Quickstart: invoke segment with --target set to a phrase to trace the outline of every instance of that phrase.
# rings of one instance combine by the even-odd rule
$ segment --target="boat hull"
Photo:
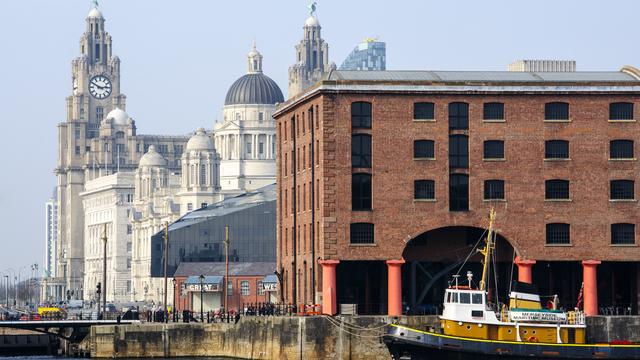
[[[482,340],[451,336],[422,331],[397,325],[390,325],[384,340],[395,359],[399,359],[403,356],[408,359],[475,359],[501,359],[505,358],[514,359],[520,358],[537,359],[640,359],[640,345],[580,344],[556,344]]]

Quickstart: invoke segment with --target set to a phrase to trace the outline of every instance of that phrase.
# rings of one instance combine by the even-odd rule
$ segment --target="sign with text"
[[[562,323],[566,322],[566,314],[562,313],[539,311],[515,311],[511,310],[509,314],[509,318],[513,321],[522,322],[541,322]]]
[[[277,283],[262,283],[263,289],[265,291],[269,292],[273,291],[277,291]]]
[[[205,292],[212,291],[210,292],[215,292],[220,291],[220,287],[219,284],[203,284],[203,291]],[[187,284],[186,286],[186,290],[190,292],[199,292],[201,291],[200,286],[200,284]]]

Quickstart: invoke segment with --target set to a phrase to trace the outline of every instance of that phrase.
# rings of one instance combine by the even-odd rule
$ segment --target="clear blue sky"
[[[539,0],[526,2],[511,0],[422,0],[408,1],[318,0],[318,16],[323,28],[323,36],[330,44],[330,59],[339,65],[354,46],[366,36],[375,37],[387,42],[388,69],[472,70],[504,70],[510,61],[526,58],[576,59],[580,70],[617,70],[625,64],[640,65],[640,51],[637,40],[640,0]],[[128,113],[136,120],[139,133],[168,134],[185,134],[200,126],[211,128],[220,115],[225,93],[233,81],[245,73],[245,57],[255,38],[264,58],[264,70],[286,91],[288,66],[294,62],[294,46],[302,36],[302,26],[307,16],[305,0],[255,0],[233,1],[204,0],[161,1],[137,0],[100,0],[100,6],[114,42],[114,51],[122,60],[122,90],[128,97]],[[56,124],[65,120],[65,97],[71,93],[70,61],[79,54],[78,41],[84,29],[84,19],[90,8],[90,0],[0,0],[0,100],[3,130],[0,152],[4,157],[0,179],[0,270],[44,261],[44,203],[50,196],[55,183],[53,172],[56,160]]]

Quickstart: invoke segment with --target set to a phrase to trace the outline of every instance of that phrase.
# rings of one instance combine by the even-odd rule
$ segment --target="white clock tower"
[[[125,110],[126,96],[120,93],[120,59],[112,54],[112,39],[105,29],[105,20],[95,2],[86,19],[86,29],[80,40],[80,56],[72,61],[71,94],[66,100],[67,106],[67,116],[66,121],[58,125],[58,156],[56,170],[59,219],[58,234],[59,243],[57,276],[64,277],[66,284],[66,295],[76,298],[82,298],[84,291],[93,289],[82,289],[84,270],[83,258],[84,254],[84,226],[83,205],[79,194],[84,190],[86,167],[94,159],[88,159],[91,148],[91,139],[98,137],[101,123],[108,113],[117,108]]]

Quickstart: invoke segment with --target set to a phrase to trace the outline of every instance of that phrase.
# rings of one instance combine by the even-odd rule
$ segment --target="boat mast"
[[[495,219],[495,211],[493,207],[491,207],[489,217],[489,223],[488,232],[486,240],[486,245],[484,249],[480,250],[480,253],[484,256],[483,265],[483,270],[479,288],[484,291],[488,291],[488,285],[487,287],[490,259],[491,253],[495,246],[494,242],[493,229],[493,223]]]

